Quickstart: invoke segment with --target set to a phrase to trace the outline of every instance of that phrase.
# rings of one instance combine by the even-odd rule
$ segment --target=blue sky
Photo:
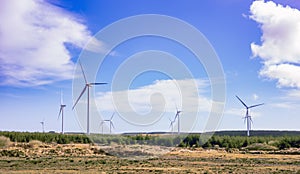
[[[78,132],[85,131],[85,107],[86,95],[82,98],[76,110],[72,110],[73,100],[76,100],[84,86],[84,81],[80,70],[76,64],[83,49],[88,50],[86,46],[93,36],[111,24],[125,18],[137,15],[152,14],[166,15],[183,21],[194,27],[206,37],[217,54],[223,69],[226,82],[226,101],[222,119],[216,130],[244,130],[247,126],[243,123],[244,109],[234,95],[240,96],[247,104],[265,103],[265,105],[251,110],[254,123],[253,130],[299,130],[300,94],[300,53],[298,46],[300,39],[300,4],[297,0],[251,1],[226,0],[180,1],[110,1],[83,0],[77,1],[47,1],[37,0],[17,1],[5,0],[0,2],[0,34],[0,104],[1,114],[0,131],[42,131],[40,121],[44,120],[46,131],[60,131],[60,120],[58,116],[60,101],[60,90],[64,92],[64,102],[67,106],[65,110],[65,132]],[[125,94],[129,94],[129,103],[133,110],[141,116],[141,122],[152,122],[147,126],[131,125],[134,113],[121,104],[118,113],[114,116],[115,133],[135,131],[170,131],[169,118],[174,119],[176,107],[182,108],[184,103],[188,105],[182,114],[183,131],[202,131],[208,119],[212,100],[211,95],[211,85],[204,65],[186,48],[174,41],[159,37],[145,36],[128,40],[120,44],[105,58],[97,72],[94,80],[110,84],[92,88],[93,100],[98,104],[92,107],[92,132],[99,132],[101,120],[109,118],[116,109],[110,100],[114,94],[119,98]],[[140,74],[131,81],[116,81],[121,84],[131,84],[125,88],[112,88],[118,69],[130,60],[151,60],[167,66],[171,72],[177,68],[174,63],[165,60],[177,60],[191,72],[192,79],[182,74],[174,78],[157,71],[148,71]],[[166,104],[163,115],[159,117],[151,115],[145,116],[153,108],[160,105],[160,97],[156,98],[157,93],[164,97]],[[93,80],[89,65],[93,64],[93,60],[81,59],[89,81]],[[100,52],[105,50],[109,43],[96,38],[95,43]],[[160,50],[161,58],[145,53],[148,50]],[[189,88],[195,84],[197,92]],[[183,92],[188,98],[180,98]],[[164,52],[176,57],[168,57]],[[121,27],[119,33],[125,32]],[[133,70],[135,66],[126,68]],[[108,123],[104,130],[108,131]],[[175,85],[179,83],[180,89]]]

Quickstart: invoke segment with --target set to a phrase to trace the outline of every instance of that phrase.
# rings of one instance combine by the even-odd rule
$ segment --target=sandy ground
[[[215,150],[196,149],[170,148],[155,146],[143,146],[139,145],[125,146],[98,146],[86,144],[70,144],[66,145],[48,144],[43,144],[37,143],[33,145],[23,144],[16,144],[8,148],[0,150],[0,173],[300,173],[300,155],[266,154],[255,154],[243,153],[236,151],[229,153],[223,149]]]

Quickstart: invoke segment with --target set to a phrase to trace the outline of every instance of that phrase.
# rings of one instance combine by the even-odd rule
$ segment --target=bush
[[[4,136],[0,136],[0,148],[4,148],[9,147],[11,143],[10,139]]]

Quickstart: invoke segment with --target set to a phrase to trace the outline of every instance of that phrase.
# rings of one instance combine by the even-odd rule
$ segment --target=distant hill
[[[300,136],[300,131],[285,131],[267,130],[254,130],[250,131],[250,136],[296,136]],[[225,136],[223,135],[231,136],[247,136],[246,131],[239,130],[235,131],[232,131],[228,130],[230,131],[218,131],[214,132],[214,136],[215,135]],[[211,133],[213,132],[209,132],[207,133]]]
[[[252,130],[250,133],[251,136],[300,136],[300,131],[286,131],[268,130]],[[210,132],[206,132],[205,134],[212,134],[222,136],[247,136],[246,131],[242,130],[230,130],[226,131],[222,131]],[[123,135],[130,135],[147,134],[158,134],[156,135],[163,134],[171,134],[168,132],[130,132],[126,133],[123,133]],[[191,134],[202,134],[204,133],[198,133],[194,132],[196,133],[189,133]],[[181,134],[183,135],[188,133],[186,133],[182,132]],[[175,134],[178,132],[174,132]]]

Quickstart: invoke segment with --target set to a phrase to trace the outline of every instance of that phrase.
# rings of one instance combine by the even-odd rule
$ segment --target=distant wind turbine
[[[115,113],[113,113],[110,119],[104,120],[104,122],[109,122],[110,126],[110,135],[111,133],[111,129],[112,127],[115,128],[113,123],[112,120],[114,116]]]
[[[80,94],[72,108],[73,110],[77,104],[82,96],[85,92],[87,89],[87,132],[88,136],[90,133],[89,121],[90,122],[89,112],[90,106],[89,108],[90,98],[90,87],[98,85],[108,84],[106,83],[88,83],[88,82],[85,75],[81,62],[79,60],[79,62],[81,69],[85,82],[85,86],[82,91],[81,94]]]
[[[251,116],[249,114],[249,109],[252,108],[263,105],[265,104],[263,103],[250,106],[248,106],[237,96],[236,96],[239,101],[243,104],[246,109],[246,114],[244,118],[244,123],[246,120],[247,128],[247,136],[250,136],[251,122],[253,123]]]
[[[62,122],[61,129],[61,133],[64,134],[64,126],[63,128],[64,124],[64,109],[66,106],[67,105],[63,104],[63,94],[61,90],[61,95],[60,110],[58,115],[58,119],[59,119],[61,114]]]
[[[45,132],[44,126],[45,122],[45,119],[42,119],[44,120],[39,123],[42,125],[42,130],[44,134]]]
[[[177,117],[178,121],[177,119],[178,123],[178,134],[180,134],[180,113],[183,111],[178,110],[177,105],[176,108],[176,114],[174,120],[175,121]]]
[[[171,128],[171,132],[173,135],[174,126],[173,128],[175,121],[176,120],[171,120],[169,117],[170,124],[169,128]]]
[[[102,128],[102,134],[104,134],[103,128],[104,130],[104,125],[105,121],[103,121],[105,120],[101,121],[100,125]]]

